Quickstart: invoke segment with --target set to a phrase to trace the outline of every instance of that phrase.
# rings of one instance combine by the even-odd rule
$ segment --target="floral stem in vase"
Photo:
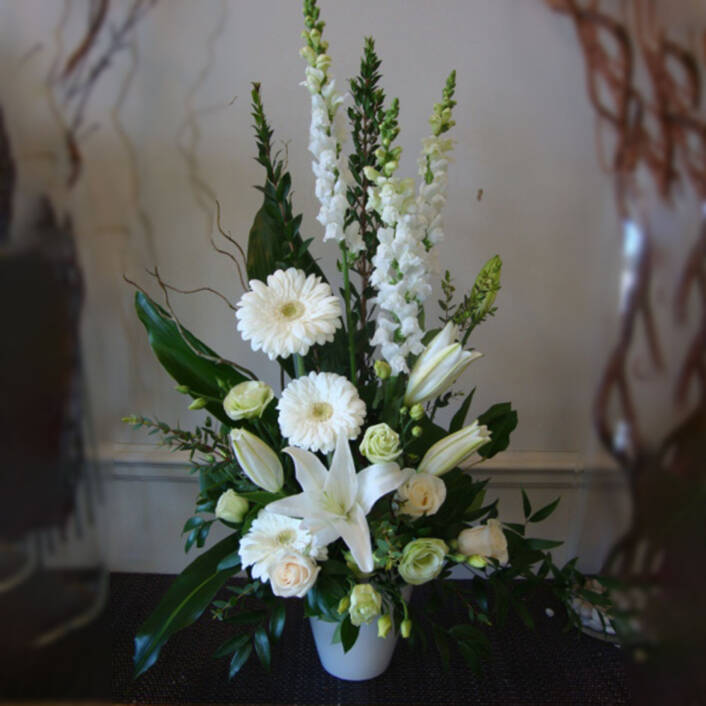
[[[348,345],[350,372],[350,380],[355,385],[356,378],[355,345],[354,332],[352,322],[350,298],[350,285],[348,255],[348,249],[344,243],[340,243],[340,247],[342,252],[342,269],[344,285],[344,295],[346,319],[346,324],[348,336]]]

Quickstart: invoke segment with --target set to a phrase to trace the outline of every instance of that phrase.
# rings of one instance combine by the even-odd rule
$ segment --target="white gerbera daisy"
[[[278,270],[268,276],[266,284],[258,280],[250,280],[250,290],[241,297],[236,314],[238,321],[237,328],[244,340],[250,341],[254,351],[262,350],[272,360],[279,356],[285,358],[292,354],[306,355],[312,345],[333,341],[335,330],[341,326],[341,306],[338,298],[334,296],[329,285],[313,274],[308,276],[301,270],[290,268],[286,270]]]
[[[337,436],[341,435],[347,439],[355,439],[360,433],[366,412],[365,403],[361,400],[355,387],[345,377],[332,373],[312,373],[291,381],[283,391],[278,405],[280,429],[291,445],[314,451],[329,452],[335,448]]]
[[[262,509],[252,524],[248,532],[240,541],[239,552],[243,569],[252,566],[252,578],[264,581],[268,581],[270,568],[280,557],[283,553],[295,552],[315,560],[323,561],[327,559],[327,549],[316,542],[310,532],[302,527],[302,521]]]

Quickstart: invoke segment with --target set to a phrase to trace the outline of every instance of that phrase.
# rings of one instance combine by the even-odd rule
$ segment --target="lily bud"
[[[481,357],[482,353],[475,351],[471,352],[463,350],[460,343],[456,341],[458,328],[450,321],[432,340],[416,361],[410,374],[404,400],[406,405],[412,405],[425,402],[440,395],[448,389],[473,361]]]
[[[208,403],[206,399],[200,397],[195,399],[188,407],[189,410],[198,410],[202,409],[206,407]]]
[[[409,638],[412,628],[412,623],[411,619],[407,618],[408,619],[403,620],[400,626],[400,631],[401,637],[405,639]]]
[[[238,461],[244,472],[251,481],[268,492],[276,493],[280,490],[284,482],[283,467],[275,451],[255,435],[243,429],[235,428],[230,433],[232,447]]]
[[[392,619],[389,614],[385,614],[380,617],[377,622],[378,634],[378,638],[386,638],[392,627]]]
[[[491,438],[490,432],[485,425],[479,425],[477,420],[470,425],[445,437],[431,446],[427,451],[418,467],[418,471],[440,476],[456,467],[478,449],[488,443]]]

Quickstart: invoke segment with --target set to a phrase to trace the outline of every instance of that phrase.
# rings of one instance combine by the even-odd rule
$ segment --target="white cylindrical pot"
[[[385,639],[377,636],[377,619],[360,627],[358,636],[354,645],[348,652],[344,652],[340,642],[333,644],[332,640],[337,624],[312,617],[310,623],[318,654],[323,667],[329,674],[343,680],[358,681],[372,679],[382,674],[389,667],[399,636],[397,632],[390,631]],[[411,593],[411,585],[403,589],[403,597],[408,600]]]

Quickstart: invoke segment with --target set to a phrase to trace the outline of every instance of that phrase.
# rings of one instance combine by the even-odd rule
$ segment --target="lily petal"
[[[295,475],[298,482],[304,492],[309,492],[313,491],[320,492],[323,490],[328,474],[328,472],[316,455],[308,451],[294,447],[287,447],[283,450],[293,459],[295,467]]]
[[[338,519],[334,521],[334,526],[349,549],[358,567],[365,573],[373,572],[374,567],[369,528],[363,511],[357,503],[350,511],[348,520]]]
[[[357,474],[358,486],[358,503],[365,514],[369,512],[376,501],[384,495],[396,489],[408,478],[408,474],[400,469],[398,463],[388,462],[370,465]]]
[[[324,488],[324,493],[342,508],[342,514],[348,512],[356,500],[358,483],[353,459],[348,440],[341,434],[337,436],[336,446]]]
[[[291,517],[297,518],[312,517],[315,513],[318,517],[318,507],[312,504],[311,500],[311,496],[306,493],[301,493],[290,496],[269,503],[265,508],[267,511],[284,515]]]
[[[322,518],[311,518],[303,521],[302,526],[309,531],[316,540],[319,545],[323,546],[327,546],[337,539],[340,535],[330,520]]]

